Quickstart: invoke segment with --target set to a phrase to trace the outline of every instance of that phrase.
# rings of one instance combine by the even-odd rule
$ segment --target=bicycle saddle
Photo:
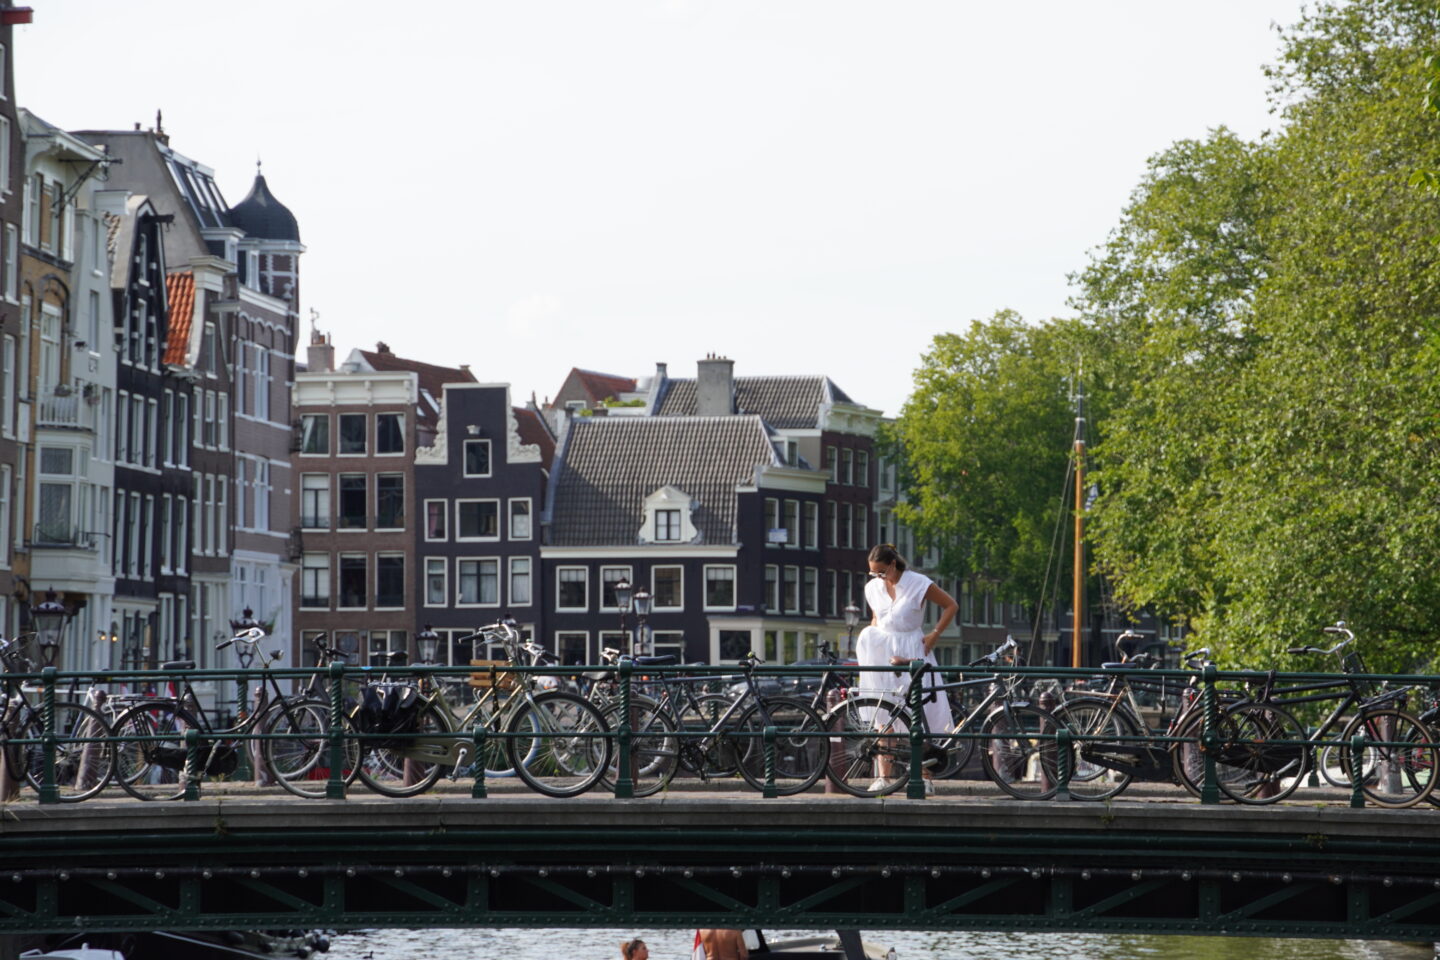
[[[650,666],[671,665],[676,663],[678,658],[673,654],[665,655],[639,656],[633,658],[633,663],[637,666]]]
[[[196,668],[196,662],[193,660],[178,660],[176,661],[171,661],[160,664],[160,669],[165,670],[187,670]]]

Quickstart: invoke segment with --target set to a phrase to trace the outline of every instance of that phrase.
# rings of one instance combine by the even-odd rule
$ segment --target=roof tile
[[[167,332],[163,362],[168,365],[183,366],[188,362],[188,350],[194,313],[195,289],[193,272],[187,270],[168,274],[166,279],[168,308]]]

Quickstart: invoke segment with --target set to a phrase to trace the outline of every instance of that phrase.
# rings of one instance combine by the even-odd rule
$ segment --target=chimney
[[[734,411],[733,361],[713,354],[698,362],[696,390],[697,398],[696,414],[700,416],[730,416]]]
[[[330,342],[328,335],[324,335],[312,328],[311,340],[307,350],[307,364],[309,372],[334,372],[334,349]]]

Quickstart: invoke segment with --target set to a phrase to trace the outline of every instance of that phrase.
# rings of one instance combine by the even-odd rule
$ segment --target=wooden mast
[[[1082,627],[1084,620],[1084,552],[1083,539],[1085,426],[1083,385],[1077,380],[1076,407],[1076,421],[1074,441],[1075,511],[1073,571],[1072,667],[1082,667]]]

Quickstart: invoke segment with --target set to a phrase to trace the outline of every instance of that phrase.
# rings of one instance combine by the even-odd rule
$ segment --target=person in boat
[[[862,631],[856,642],[857,659],[860,665],[908,667],[912,660],[922,659],[933,666],[937,664],[933,649],[959,609],[956,600],[926,576],[911,570],[893,544],[878,544],[868,554],[870,580],[865,587],[865,598],[872,612],[872,623]],[[938,692],[923,699],[927,729],[936,736],[950,732],[954,723],[947,695]],[[869,671],[860,674],[860,690],[869,693],[889,693],[903,698],[909,683],[908,675]],[[944,761],[940,751],[927,747],[924,772],[927,793],[933,793],[933,769]],[[923,629],[926,605],[932,603],[941,609],[933,629],[927,633]],[[926,687],[940,683],[938,672],[933,671],[926,676]],[[889,777],[889,770],[877,770],[882,777]],[[883,766],[889,759],[882,757],[877,762]]]
[[[623,960],[648,960],[648,947],[642,939],[637,938],[632,940],[621,942],[620,947]]]
[[[749,954],[741,929],[700,929],[699,934],[700,942],[704,950],[706,960],[748,960]]]

